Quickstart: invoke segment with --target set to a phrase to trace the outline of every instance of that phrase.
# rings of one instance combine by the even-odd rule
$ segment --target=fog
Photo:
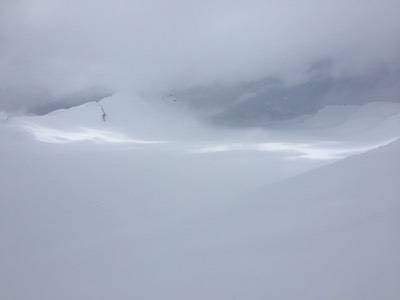
[[[250,0],[227,1],[159,0],[139,1],[117,0],[0,0],[0,298],[13,300],[162,299],[200,299],[399,300],[400,259],[400,186],[398,182],[400,167],[400,0]]]
[[[0,78],[1,108],[6,109],[21,109],[65,98],[72,94],[98,87],[115,91],[128,90],[134,93],[164,91],[214,83],[232,83],[270,77],[277,78],[291,84],[309,80],[312,75],[309,69],[318,62],[329,60],[332,64],[328,71],[330,76],[337,78],[367,74],[379,68],[399,69],[400,23],[398,16],[400,5],[397,0],[341,1],[318,1],[314,0],[296,1],[196,1],[109,1],[79,0],[67,1],[34,0],[4,1],[0,4],[1,17],[0,24]]]
[[[192,118],[126,95],[117,94],[100,102],[107,113],[107,121],[103,122],[98,104],[94,102],[40,116],[13,116],[0,122],[0,225],[1,247],[0,297],[7,299],[24,300],[110,299],[265,299],[265,295],[281,300],[298,299],[378,299],[382,293],[386,299],[398,299],[399,259],[399,186],[397,181],[400,163],[398,135],[400,131],[400,104],[379,102],[361,106],[329,107],[304,121],[283,126],[278,130],[256,130],[208,127]]]

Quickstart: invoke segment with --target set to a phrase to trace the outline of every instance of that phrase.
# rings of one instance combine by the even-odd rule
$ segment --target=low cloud
[[[97,87],[114,90],[155,91],[181,88],[218,82],[222,83],[254,80],[265,77],[274,77],[289,83],[307,80],[310,75],[310,70],[318,61],[332,61],[328,72],[334,77],[363,75],[380,66],[391,69],[399,69],[400,23],[398,16],[400,2],[396,0],[319,1],[315,0],[293,1],[260,0],[240,1],[204,1],[162,0],[136,1],[118,0],[114,1],[94,0],[79,1],[22,0],[18,1],[2,1],[0,5],[0,69],[0,106],[17,108],[62,98],[69,94]]]

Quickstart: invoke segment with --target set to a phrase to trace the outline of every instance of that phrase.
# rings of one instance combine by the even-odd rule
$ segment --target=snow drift
[[[82,124],[98,130],[118,130],[132,115],[125,107],[118,122],[102,122],[96,105],[88,104],[82,107],[55,113],[44,117],[12,118],[1,124],[0,170],[0,224],[1,248],[0,296],[6,299],[194,299],[397,299],[399,294],[400,261],[399,210],[400,189],[397,179],[400,170],[399,141],[363,154],[349,157],[316,169],[321,163],[308,158],[287,159],[279,153],[255,152],[251,149],[202,154],[183,151],[199,145],[180,132],[171,144],[94,143],[90,140],[59,144],[35,139],[20,128],[26,121],[53,129],[52,134],[63,134]],[[316,116],[301,122],[305,125],[296,132],[286,130],[285,138],[297,135],[315,138],[331,131],[333,137],[353,138],[370,127],[360,140],[393,137],[399,124],[395,108],[383,109],[382,118],[369,118],[376,107],[356,110],[364,118],[352,117],[347,121],[328,123],[335,127],[322,126],[317,133],[310,131],[307,123],[322,122]],[[258,132],[224,132],[225,138],[248,143],[265,135]],[[139,128],[126,127],[124,138],[131,139]],[[211,135],[210,128],[194,127],[201,136]],[[161,131],[150,130],[144,134],[146,138],[162,136]],[[221,132],[214,134],[210,143],[220,142]],[[116,107],[108,107],[111,118],[120,110]],[[270,139],[277,138],[281,131],[267,133]]]

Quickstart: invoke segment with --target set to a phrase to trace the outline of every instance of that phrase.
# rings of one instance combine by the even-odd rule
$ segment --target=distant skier
[[[102,112],[102,116],[103,122],[106,122],[106,116],[107,116],[105,112],[103,107],[101,105]]]
[[[98,102],[97,102],[102,112],[102,118],[103,122],[106,122],[107,114],[106,115],[103,105]]]

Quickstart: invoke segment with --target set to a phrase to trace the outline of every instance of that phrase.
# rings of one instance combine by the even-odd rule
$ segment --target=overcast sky
[[[313,63],[328,59],[333,61],[332,75],[337,77],[365,73],[379,66],[398,68],[400,60],[400,0],[394,0],[238,0],[234,1],[222,0],[148,0],[144,1],[112,0],[0,0],[0,102],[17,101],[21,103],[38,101],[34,94],[47,93],[54,95],[63,95],[95,86],[107,87],[112,89],[155,90],[175,88],[214,82],[230,82],[256,79],[267,76],[277,77],[290,83],[307,79],[306,71]]]

